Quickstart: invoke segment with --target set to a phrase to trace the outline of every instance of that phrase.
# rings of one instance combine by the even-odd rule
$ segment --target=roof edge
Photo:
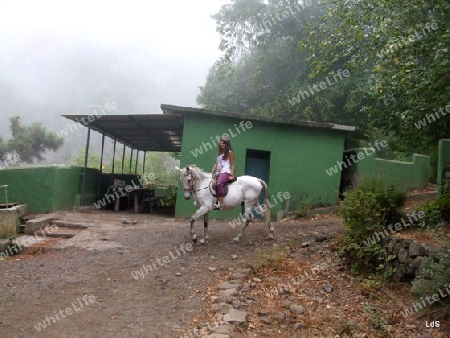
[[[251,120],[284,124],[292,124],[300,126],[315,128],[329,129],[348,132],[357,130],[355,126],[342,125],[331,123],[325,123],[312,121],[308,121],[275,117],[276,118],[262,115],[256,115],[221,111],[211,110],[199,108],[178,106],[166,104],[161,104],[161,109],[164,114],[172,115],[174,114],[195,113],[200,114],[221,116],[228,117],[243,118]]]

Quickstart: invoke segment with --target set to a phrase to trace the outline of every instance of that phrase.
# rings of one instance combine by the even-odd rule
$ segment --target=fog
[[[114,113],[123,114],[138,114],[161,113],[160,103],[188,106],[197,106],[196,101],[200,86],[204,85],[208,70],[221,55],[218,47],[220,38],[215,29],[215,21],[210,17],[229,1],[218,0],[131,1],[77,0],[0,0],[0,111],[1,115],[0,134],[5,141],[10,138],[8,118],[20,114],[22,123],[41,122],[48,130],[56,132],[70,122],[60,114],[75,113],[93,114],[94,109],[105,106],[106,102],[115,102],[118,108]],[[83,144],[87,129],[83,127],[65,140],[65,157],[46,156],[48,161],[67,160],[76,149],[71,147],[71,154],[67,154],[68,143]]]

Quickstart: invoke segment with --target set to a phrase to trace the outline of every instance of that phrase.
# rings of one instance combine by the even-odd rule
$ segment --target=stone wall
[[[442,250],[438,246],[426,243],[421,243],[415,240],[390,237],[383,240],[383,244],[387,247],[388,256],[391,256],[387,264],[387,268],[392,267],[396,269],[393,277],[394,281],[405,281],[412,280],[418,276],[420,265],[423,257],[428,257],[438,259],[438,253]]]

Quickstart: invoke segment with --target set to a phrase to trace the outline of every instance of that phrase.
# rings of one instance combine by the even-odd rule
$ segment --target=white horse
[[[253,210],[256,210],[257,205],[262,214],[264,212],[264,220],[270,230],[269,239],[274,239],[274,234],[275,230],[270,221],[270,211],[265,207],[265,203],[261,206],[258,201],[260,195],[264,190],[264,200],[268,201],[269,192],[267,184],[261,179],[246,175],[238,177],[236,182],[234,182],[228,186],[228,192],[221,205],[221,210],[229,210],[244,205],[245,207],[245,213],[239,217],[245,221],[239,233],[233,240],[233,242],[239,242],[243,235],[245,230],[253,216]],[[189,165],[182,169],[177,168],[180,172],[180,179],[182,183],[184,192],[184,197],[187,201],[191,197],[191,193],[195,195],[195,205],[201,207],[189,218],[190,224],[190,232],[193,242],[196,243],[197,237],[193,230],[193,226],[196,219],[203,215],[204,219],[204,238],[200,242],[203,244],[209,240],[208,230],[208,222],[209,212],[212,211],[216,199],[213,195],[209,188],[212,178],[212,174],[205,172],[194,165]]]

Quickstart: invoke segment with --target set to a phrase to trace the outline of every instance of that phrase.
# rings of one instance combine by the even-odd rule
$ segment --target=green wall
[[[194,164],[208,172],[213,168],[217,154],[217,142],[215,138],[229,132],[236,161],[235,174],[239,176],[244,174],[246,150],[251,149],[266,151],[270,151],[270,173],[269,186],[270,194],[276,196],[278,192],[288,192],[291,196],[291,210],[296,209],[300,202],[309,205],[334,205],[338,203],[340,175],[327,175],[325,170],[342,158],[345,133],[340,131],[273,123],[251,120],[242,120],[251,122],[251,128],[240,129],[240,134],[236,130],[242,119],[214,115],[186,114],[184,118],[184,126],[181,156],[181,166],[188,164]],[[192,200],[186,201],[183,197],[181,183],[179,183],[179,192],[177,197],[176,212],[176,217],[187,217],[193,214],[197,208],[193,204]],[[230,211],[213,211],[210,217],[222,219],[234,219],[240,215],[240,208]],[[284,202],[271,208],[271,216],[275,215],[277,211],[284,209]],[[202,154],[197,150],[202,148]]]
[[[365,156],[356,163],[352,165],[351,172],[360,177],[379,177],[384,181],[386,185],[396,184],[400,189],[409,190],[425,188],[428,184],[430,172],[430,157],[424,155],[414,154],[411,162],[407,162],[381,159],[375,157],[375,155]],[[359,148],[345,154],[352,153],[373,154],[376,149],[370,148]]]
[[[53,165],[49,166],[24,168],[9,168],[0,170],[0,185],[4,184],[8,185],[8,198],[9,202],[14,202],[27,203],[29,212],[33,213],[50,212],[58,210],[71,209],[76,205],[79,205],[79,195],[81,191],[82,174],[83,168],[79,167],[60,165]],[[92,196],[97,192],[97,180],[98,170],[88,168],[86,184],[86,192]],[[4,194],[0,194],[0,203],[4,203]]]
[[[448,139],[443,139],[439,141],[438,152],[438,163],[437,182],[440,186],[442,182],[442,178],[444,171],[446,165],[450,165],[450,140]]]

